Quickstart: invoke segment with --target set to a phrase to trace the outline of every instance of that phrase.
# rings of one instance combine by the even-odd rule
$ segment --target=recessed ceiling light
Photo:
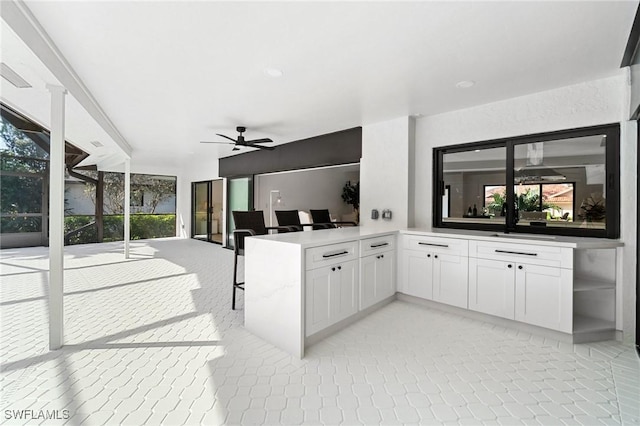
[[[269,76],[275,78],[280,77],[284,74],[283,73],[281,70],[274,68],[266,68],[265,70],[264,68],[264,73]]]
[[[102,147],[104,146],[101,142],[97,141],[92,141],[90,142],[93,146],[98,147]]]
[[[463,81],[457,82],[455,86],[462,89],[467,88],[473,87],[475,85],[475,81],[470,80],[467,80]]]

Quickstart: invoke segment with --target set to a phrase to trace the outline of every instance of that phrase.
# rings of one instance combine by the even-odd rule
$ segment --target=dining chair
[[[286,232],[291,232],[297,230],[293,227],[282,226],[268,227],[265,224],[263,211],[232,211],[232,213],[236,229],[233,231],[234,245],[234,262],[233,283],[232,310],[235,310],[236,298],[236,289],[244,290],[244,282],[237,282],[237,274],[238,256],[244,256],[245,242],[246,237],[261,235],[266,235],[272,230]]]
[[[297,231],[302,231],[303,225],[301,224],[298,210],[276,210],[275,213],[277,220],[279,226],[295,227]]]
[[[336,228],[340,225],[344,225],[357,226],[356,222],[350,221],[332,221],[328,209],[323,209],[315,210],[311,209],[310,212],[314,226],[313,229],[325,229]]]

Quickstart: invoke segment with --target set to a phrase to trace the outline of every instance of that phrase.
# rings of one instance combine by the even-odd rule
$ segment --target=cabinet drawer
[[[366,256],[371,254],[375,254],[389,251],[395,249],[396,241],[396,235],[385,235],[378,237],[360,240],[360,252],[361,256]]]
[[[426,236],[410,235],[403,235],[403,247],[404,249],[438,253],[467,256],[468,252],[468,241],[459,239]]]
[[[569,268],[573,268],[573,249],[550,246],[541,246],[528,244],[510,243],[498,243],[479,241],[471,241],[469,248],[469,256],[482,259],[498,260],[512,262],[516,262],[536,265]]]
[[[306,263],[306,270],[313,269],[324,266],[356,259],[358,258],[358,241],[351,241],[343,243],[311,248],[305,250]]]

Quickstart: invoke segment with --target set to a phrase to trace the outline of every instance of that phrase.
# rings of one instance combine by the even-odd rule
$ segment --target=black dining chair
[[[267,235],[270,230],[285,232],[292,232],[296,230],[294,227],[279,226],[275,227],[266,227],[264,219],[264,215],[262,211],[232,211],[232,213],[236,229],[233,231],[234,243],[234,262],[233,283],[232,310],[235,310],[236,298],[236,289],[244,290],[244,282],[237,282],[237,274],[238,256],[244,256],[245,238],[258,235]]]
[[[275,212],[278,223],[280,226],[284,226],[295,227],[297,231],[302,231],[306,227],[312,227],[314,224],[308,223],[302,224],[300,220],[299,211],[297,210],[276,210]]]
[[[314,225],[313,229],[325,229],[336,228],[341,225],[356,226],[358,225],[355,222],[351,221],[332,221],[330,216],[329,209],[312,210],[309,211]]]

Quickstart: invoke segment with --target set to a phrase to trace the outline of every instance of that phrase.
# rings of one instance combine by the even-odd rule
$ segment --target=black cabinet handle
[[[382,258],[384,258],[384,255],[379,256]]]
[[[350,253],[347,251],[343,251],[339,252],[326,254],[323,255],[323,258],[330,258],[332,257],[344,255]]]
[[[522,270],[524,268],[522,267],[524,266],[520,265],[519,264],[518,269]]]
[[[334,267],[332,267],[331,270],[334,271],[337,269]]]
[[[495,251],[496,253],[515,254],[520,255],[535,256],[539,255],[536,253],[518,252],[514,251],[500,250],[496,249]]]
[[[338,270],[341,270],[341,266],[338,266]]]
[[[418,242],[419,245],[434,246],[439,247],[443,247],[448,248],[448,245],[446,244],[427,243],[422,242]]]
[[[512,265],[510,264],[508,264],[508,268],[512,268]]]
[[[434,259],[435,257],[437,260],[438,256],[439,255],[434,255]]]
[[[431,256],[431,254],[427,254],[427,257],[430,258]]]
[[[371,244],[370,247],[372,248],[376,248],[386,246],[390,244],[387,242],[383,242],[385,243]]]

